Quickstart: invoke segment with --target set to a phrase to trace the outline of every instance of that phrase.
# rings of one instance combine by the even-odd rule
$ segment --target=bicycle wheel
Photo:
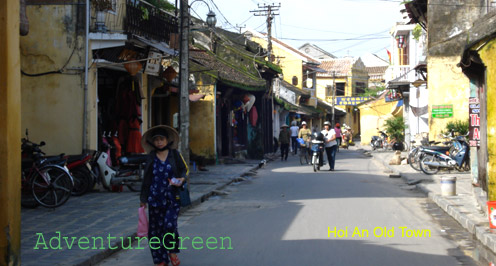
[[[73,178],[74,184],[72,191],[72,195],[75,196],[80,196],[84,194],[90,190],[91,182],[92,177],[88,170],[83,168],[77,168],[71,171],[71,173]]]
[[[435,163],[439,164],[440,162],[439,158],[437,156],[429,154],[425,154],[420,160],[420,167],[422,171],[426,174],[431,175],[436,174],[440,169],[440,167],[439,166],[429,165],[424,164],[428,162],[431,163]]]
[[[32,192],[36,201],[45,207],[54,208],[62,205],[70,198],[73,187],[73,180],[69,173],[62,167],[55,165],[47,165],[34,174],[32,181]]]
[[[300,150],[300,163],[301,165],[305,165],[308,164],[308,155],[307,148],[303,147]]]
[[[408,159],[408,162],[413,169],[417,171],[421,171],[420,167],[419,162],[420,153],[418,148],[415,148],[408,156],[407,161]]]

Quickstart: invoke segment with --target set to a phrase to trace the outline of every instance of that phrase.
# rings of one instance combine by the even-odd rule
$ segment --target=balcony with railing
[[[389,81],[397,79],[399,79],[395,81],[403,81],[407,82],[409,81],[411,82],[415,80],[415,71],[411,71],[412,67],[409,65],[392,65],[386,70],[385,77],[385,83],[387,84]]]
[[[178,21],[176,17],[162,10],[155,7],[144,1],[139,1],[127,0],[126,5],[126,17],[124,26],[125,32],[137,35],[159,41],[169,42],[171,33],[178,33]]]
[[[145,1],[139,0],[113,0],[113,10],[101,11],[97,11],[93,10],[92,15],[92,32],[132,34],[150,39],[156,41],[169,43],[172,33],[178,33],[178,19],[172,14],[154,6]]]

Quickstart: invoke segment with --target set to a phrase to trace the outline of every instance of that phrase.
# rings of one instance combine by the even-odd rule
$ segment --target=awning
[[[318,73],[326,73],[327,71],[323,69],[316,66],[308,65],[304,65],[304,68],[307,69],[311,70]]]
[[[164,42],[160,42],[149,40],[145,38],[135,35],[133,35],[133,39],[130,41],[134,41],[136,40],[143,43],[147,45],[155,48],[167,54],[174,56],[179,56],[179,51],[169,48],[169,46]]]
[[[318,106],[327,110],[327,113],[332,113],[332,104],[326,102],[320,99],[318,99],[317,104]],[[347,111],[343,109],[336,106],[334,107],[335,113],[335,115],[340,115],[338,116],[346,115]]]

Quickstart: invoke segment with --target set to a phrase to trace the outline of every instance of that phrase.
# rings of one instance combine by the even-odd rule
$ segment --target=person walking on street
[[[340,124],[336,122],[334,130],[336,134],[337,148],[337,152],[339,152],[339,148],[341,144],[342,140],[342,133],[340,128]]]
[[[335,130],[331,128],[330,122],[326,121],[325,123],[324,121],[324,128],[325,129],[320,132],[324,135],[324,140],[326,153],[327,155],[330,168],[329,171],[334,171],[335,163],[335,159],[337,148],[336,134]]]
[[[301,124],[302,126],[298,133],[298,138],[302,138],[305,144],[304,144],[307,149],[306,149],[310,156],[310,149],[308,149],[309,145],[310,137],[312,132],[311,131],[307,126],[307,124],[304,120]]]
[[[156,265],[162,266],[167,265],[171,262],[173,266],[178,266],[180,262],[177,256],[179,252],[178,246],[178,227],[177,223],[180,207],[179,191],[185,181],[187,168],[181,155],[177,150],[179,140],[179,136],[176,130],[168,126],[161,125],[149,129],[143,136],[142,141],[142,145],[145,151],[149,153],[144,170],[144,178],[142,184],[140,198],[140,207],[148,207],[149,213],[148,240],[155,236],[163,242],[154,245],[150,244],[153,261]]]
[[[288,155],[289,151],[290,133],[288,129],[288,125],[285,124],[281,126],[281,130],[279,134],[279,140],[281,152],[281,161],[283,160],[287,160]]]
[[[291,138],[291,144],[292,150],[295,156],[297,154],[298,144],[297,140],[299,128],[296,121],[293,121],[292,124],[291,128],[290,126]]]

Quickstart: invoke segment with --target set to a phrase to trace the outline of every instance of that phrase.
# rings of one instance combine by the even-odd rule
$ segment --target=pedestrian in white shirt
[[[298,144],[296,139],[297,139],[299,128],[296,121],[293,121],[292,125],[290,128],[291,144],[292,150],[294,153],[295,156],[297,153],[297,149],[299,144]]]
[[[336,133],[333,128],[332,130],[330,124],[330,123],[331,122],[328,121],[324,122],[324,128],[325,129],[320,132],[324,135],[324,140],[326,153],[328,158],[330,168],[329,171],[334,171],[336,153],[337,149]]]

